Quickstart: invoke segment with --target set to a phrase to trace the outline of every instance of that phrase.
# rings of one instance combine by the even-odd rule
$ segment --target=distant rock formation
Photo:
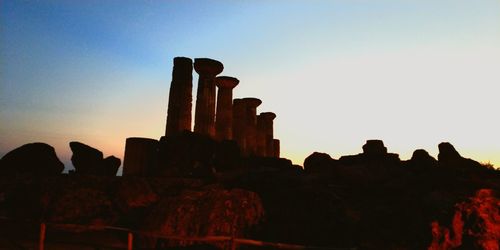
[[[448,142],[443,142],[438,145],[439,150],[438,159],[438,163],[440,167],[462,171],[475,170],[484,169],[480,163],[471,159],[462,157],[458,152],[453,145]]]
[[[410,168],[411,170],[419,172],[424,171],[431,170],[436,168],[438,164],[437,160],[431,156],[429,154],[426,150],[422,149],[418,149],[413,152],[411,159],[406,162],[406,167]]]
[[[380,163],[377,165],[382,165],[388,167],[399,166],[400,162],[399,155],[392,153],[387,153],[387,149],[384,145],[383,140],[367,140],[363,147],[363,153],[355,155],[341,156],[338,162],[343,165],[364,165],[369,164]]]
[[[335,166],[336,162],[331,156],[325,153],[315,152],[310,155],[304,160],[304,171],[307,173],[316,173],[320,172],[331,171],[334,166]]]
[[[73,153],[71,160],[75,168],[75,174],[97,175],[104,176],[115,176],[119,167],[121,163],[120,159],[113,156],[110,156],[104,159],[102,152],[94,148],[82,143],[73,141],[69,143],[71,149]]]
[[[0,172],[2,175],[21,174],[48,175],[56,175],[61,173],[64,169],[64,165],[58,158],[53,147],[44,143],[29,143],[13,150],[6,154],[0,161]]]

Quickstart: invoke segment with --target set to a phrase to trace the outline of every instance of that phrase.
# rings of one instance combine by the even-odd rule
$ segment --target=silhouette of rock
[[[452,169],[460,171],[465,174],[466,172],[473,171],[482,171],[487,169],[478,162],[467,158],[462,157],[454,147],[453,145],[448,142],[443,142],[438,145],[439,151],[438,158],[438,162],[439,166],[448,169]]]
[[[383,141],[381,140],[367,140],[365,144],[362,148],[363,148],[363,153],[368,156],[378,156],[387,154],[387,149],[384,145]]]
[[[450,162],[458,160],[462,158],[461,156],[456,150],[453,145],[448,142],[443,142],[438,145],[439,152],[438,156],[438,160],[441,162]]]
[[[330,157],[331,156],[325,153],[315,152],[310,155],[304,160],[304,171],[307,173],[318,173],[322,172],[331,171],[333,167],[334,167],[336,163],[335,160]]]
[[[442,226],[436,221],[431,223],[433,238],[428,250],[454,249],[460,247],[460,249],[477,249],[492,250],[499,249],[500,245],[500,200],[496,198],[492,189],[481,189],[469,200],[456,205],[456,210],[451,223],[450,227]]]
[[[120,159],[113,156],[103,159],[103,153],[100,151],[94,148],[82,143],[73,141],[75,142],[70,142],[70,147],[73,153],[71,160],[75,168],[75,173],[78,174],[94,175],[107,176],[112,176],[116,175],[116,173],[121,163]]]
[[[61,173],[64,169],[64,165],[58,158],[53,147],[44,143],[29,143],[31,144],[26,144],[7,153],[0,161],[0,171],[2,175],[21,174],[48,175],[56,175]]]
[[[431,156],[430,156],[428,152],[423,149],[418,149],[413,152],[411,159],[407,162],[407,167],[408,167],[413,170],[417,171],[434,169],[437,165],[437,160]]]
[[[107,156],[101,163],[102,175],[109,176],[115,176],[121,164],[121,160],[118,158],[114,156]]]

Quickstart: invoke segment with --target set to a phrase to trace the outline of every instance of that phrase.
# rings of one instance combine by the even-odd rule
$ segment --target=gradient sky
[[[241,83],[235,90],[235,97],[259,97],[263,102],[258,111],[272,111],[276,113],[275,136],[281,140],[281,154],[299,165],[313,151],[326,152],[336,159],[342,155],[359,153],[366,139],[382,139],[389,151],[399,153],[402,159],[408,159],[416,148],[423,148],[437,157],[437,144],[443,141],[450,141],[463,156],[500,166],[500,103],[498,87],[500,83],[500,0],[440,0],[246,1],[31,1],[0,0],[0,155],[29,142],[41,141],[53,145],[67,167],[71,167],[69,141],[77,140],[102,150],[105,155],[115,155],[123,159],[125,138],[134,136],[156,138],[164,134],[173,56],[214,58],[224,63],[225,69],[222,74],[239,78]],[[195,94],[198,76],[194,72],[193,89]]]

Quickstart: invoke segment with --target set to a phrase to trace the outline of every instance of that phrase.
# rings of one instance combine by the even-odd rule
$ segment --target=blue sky
[[[398,1],[394,0],[296,1],[55,1],[0,1],[0,118],[0,155],[27,142],[42,141],[55,146],[58,154],[68,164],[71,155],[68,141],[79,140],[123,159],[125,138],[135,136],[158,138],[164,133],[166,109],[173,57],[178,56],[214,58],[224,63],[225,69],[222,74],[237,77],[241,82],[235,90],[235,97],[258,97],[264,100],[258,111],[274,111],[278,116],[275,122],[275,134],[282,142],[282,154],[300,165],[306,156],[315,151],[327,152],[334,157],[360,152],[365,139],[382,138],[390,151],[400,153],[402,159],[409,158],[414,149],[423,148],[436,155],[438,142],[450,140],[464,156],[500,165],[500,143],[497,88],[500,78],[500,2],[491,0],[465,1]],[[194,90],[198,78],[194,72]]]

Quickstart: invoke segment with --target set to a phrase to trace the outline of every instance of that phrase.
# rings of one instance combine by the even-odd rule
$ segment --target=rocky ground
[[[222,235],[311,246],[366,249],[499,249],[500,219],[499,209],[500,171],[461,156],[450,143],[440,143],[438,159],[434,159],[423,150],[416,150],[411,160],[401,161],[397,154],[388,153],[381,141],[367,141],[361,154],[333,159],[326,153],[313,153],[305,160],[303,169],[284,159],[262,158],[246,158],[234,161],[222,171],[215,168],[201,175],[165,176],[109,176],[109,169],[116,169],[116,159],[96,154],[94,161],[108,169],[100,174],[85,173],[61,175],[62,165],[52,155],[53,149],[47,145],[34,145],[39,150],[24,150],[7,154],[0,162],[0,218],[0,243],[6,249],[19,247],[20,242],[37,241],[39,222],[58,224],[75,224],[123,227],[141,232],[192,237]],[[47,241],[91,241],[98,245],[116,245],[127,241],[122,233],[102,231],[97,233],[77,228],[48,228]],[[135,248],[149,248],[166,249],[173,246],[190,246],[193,241],[167,241],[137,234]],[[216,248],[228,248],[228,244],[212,244]]]

